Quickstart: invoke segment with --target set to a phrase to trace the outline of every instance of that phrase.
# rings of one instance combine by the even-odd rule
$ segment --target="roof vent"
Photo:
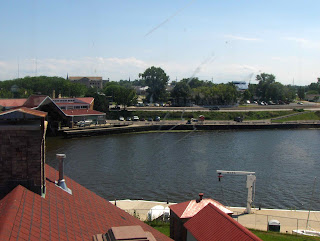
[[[56,156],[59,161],[59,180],[55,182],[57,186],[64,190],[65,191],[72,195],[72,191],[67,187],[64,177],[64,160],[66,157],[66,155],[64,154],[56,154]]]
[[[199,193],[199,199],[196,200],[197,203],[201,202],[202,198],[203,200],[203,196],[204,194],[203,193]]]

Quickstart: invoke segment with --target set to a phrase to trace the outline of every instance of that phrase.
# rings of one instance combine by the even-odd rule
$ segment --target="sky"
[[[100,76],[111,81],[135,79],[148,68],[152,66],[161,67],[169,76],[171,81],[194,77],[216,83],[226,83],[232,81],[245,81],[249,83],[256,83],[255,76],[261,73],[275,74],[277,81],[283,84],[308,85],[320,78],[320,0],[298,0],[258,0],[227,0],[223,1],[211,0],[163,0],[159,1],[145,0],[67,0],[12,0],[0,2],[0,81],[27,76],[86,76]]]

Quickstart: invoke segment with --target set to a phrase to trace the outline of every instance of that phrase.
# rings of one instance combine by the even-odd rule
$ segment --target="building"
[[[6,99],[1,102],[10,109],[14,108],[25,107],[46,112],[48,113],[47,117],[48,125],[48,132],[55,133],[58,128],[62,126],[67,126],[72,127],[75,122],[80,121],[91,120],[95,124],[105,124],[106,117],[106,113],[101,112],[93,110],[94,102],[94,97],[63,98],[56,98],[52,99],[48,96],[44,95],[32,95],[27,99]]]
[[[88,88],[90,87],[94,88],[101,89],[103,88],[103,84],[109,81],[107,80],[103,80],[102,77],[95,77],[77,76],[71,76],[67,78],[72,82],[76,83],[80,83],[84,85]]]
[[[260,241],[262,240],[252,233],[216,206],[211,203],[208,204],[194,216],[183,225],[187,231],[186,241],[213,241],[217,240],[231,241],[235,240],[240,241]]]
[[[248,84],[244,81],[232,81],[232,85],[233,83],[236,87],[238,91],[244,91],[248,89]]]
[[[27,99],[0,99],[0,106],[1,106],[3,111],[11,109],[17,107],[21,106],[25,103]],[[1,112],[1,108],[0,110]]]
[[[169,206],[170,210],[170,237],[177,241],[185,241],[187,237],[187,229],[183,225],[194,216],[201,210],[210,203],[215,206],[227,215],[232,215],[233,212],[229,210],[224,206],[220,203],[215,200],[208,198],[203,200],[203,195],[201,192],[199,195],[199,199],[195,200],[192,200],[172,205]]]
[[[154,240],[167,241],[171,239],[92,192],[71,179],[63,175],[63,168],[59,172],[45,163],[45,147],[46,113],[22,107],[18,109],[8,111],[0,114],[0,185],[1,189],[0,212],[0,240],[103,240],[98,238],[107,233],[119,238],[126,238],[131,240],[139,235],[140,240]],[[62,181],[69,189],[63,189]]]

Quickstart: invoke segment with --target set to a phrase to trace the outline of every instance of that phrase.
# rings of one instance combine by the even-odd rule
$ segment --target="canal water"
[[[239,131],[181,132],[168,132],[133,134],[127,134],[71,139],[47,138],[46,159],[47,163],[58,170],[58,163],[55,157],[55,153],[65,153],[67,157],[65,161],[65,174],[107,200],[134,199],[179,202],[197,198],[199,193],[203,192],[205,196],[215,199],[226,205],[235,206],[246,206],[247,193],[245,176],[225,175],[219,183],[216,170],[251,171],[256,172],[255,205],[263,208],[308,209],[310,205],[313,210],[320,210],[320,163],[319,158],[320,130],[242,130]],[[315,177],[317,177],[313,197],[312,193]]]

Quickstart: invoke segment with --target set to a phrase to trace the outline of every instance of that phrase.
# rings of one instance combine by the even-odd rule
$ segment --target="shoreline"
[[[231,207],[227,206],[227,208],[234,212],[233,218],[237,221],[242,225],[250,229],[256,229],[264,231],[267,231],[268,227],[268,221],[275,219],[280,222],[280,232],[285,233],[292,233],[292,230],[301,229],[306,229],[306,225],[308,218],[309,211],[305,210],[296,210],[274,209],[264,209],[252,208],[253,212],[250,214],[244,214],[246,207]],[[137,200],[133,200],[127,199],[125,200],[116,200],[116,205],[118,207],[122,209],[143,221],[147,220],[147,214],[150,209],[155,206],[160,205],[166,207],[176,203],[171,203],[155,201]],[[310,211],[310,215],[309,222],[310,227],[316,230],[320,230],[320,211]],[[115,201],[110,201],[114,205]]]
[[[202,124],[187,124],[179,122],[171,123],[160,122],[151,124],[147,123],[143,123],[135,124],[133,122],[123,123],[122,126],[114,124],[112,124],[101,126],[96,126],[85,128],[63,129],[59,131],[59,134],[64,136],[66,138],[80,137],[87,136],[108,135],[130,133],[140,133],[156,131],[202,131],[225,130],[238,130],[281,129],[320,129],[320,122],[317,121],[313,122],[300,122],[282,123],[260,122],[240,122],[242,123],[234,122],[226,122],[220,121],[208,122],[204,121],[206,122]]]

